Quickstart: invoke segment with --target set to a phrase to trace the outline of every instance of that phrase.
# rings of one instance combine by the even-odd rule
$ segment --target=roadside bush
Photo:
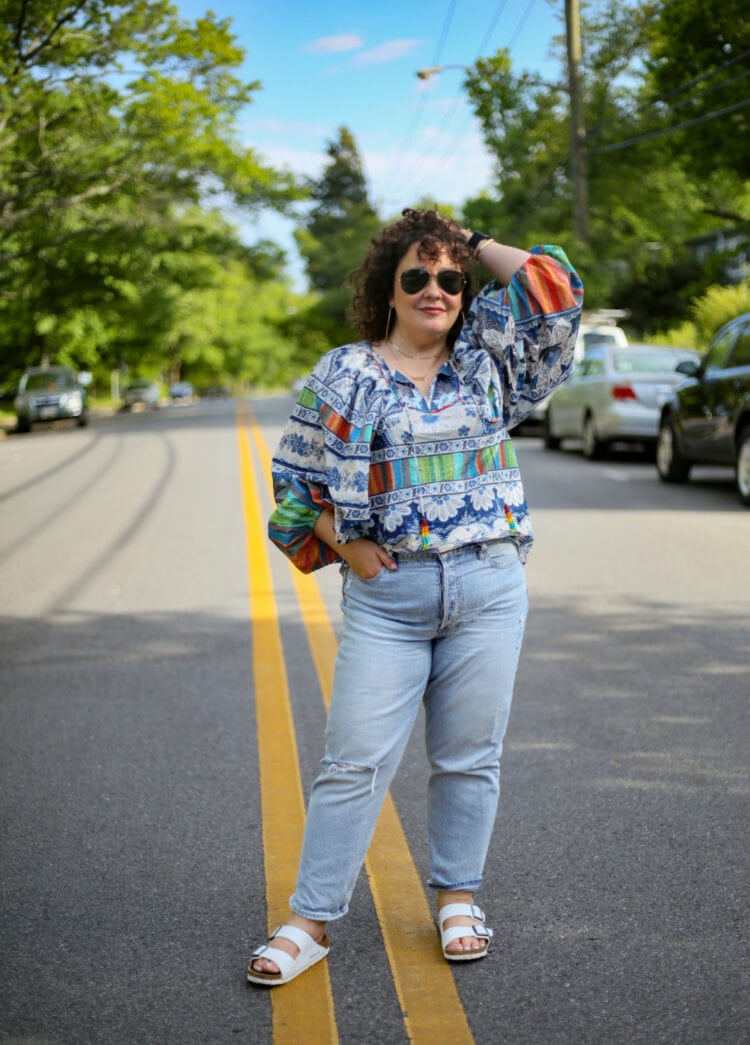
[[[694,302],[691,307],[699,337],[705,345],[719,328],[733,318],[745,312],[750,312],[750,281],[746,280],[734,286],[713,286],[701,297]]]
[[[686,321],[662,333],[652,335],[649,340],[656,344],[668,346],[694,348],[700,351],[704,351],[713,335],[727,322],[737,316],[750,311],[750,280],[733,286],[713,286],[704,294],[693,301],[690,306],[690,311],[695,318],[691,321]]]

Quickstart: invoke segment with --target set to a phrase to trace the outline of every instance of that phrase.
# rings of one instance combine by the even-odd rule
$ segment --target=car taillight
[[[637,396],[633,390],[629,385],[617,385],[612,388],[612,397],[616,400],[636,400]]]

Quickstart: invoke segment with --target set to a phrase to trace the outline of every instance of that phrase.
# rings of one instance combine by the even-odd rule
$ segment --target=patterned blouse
[[[395,552],[447,551],[463,545],[510,538],[517,542],[523,560],[534,538],[515,453],[508,431],[569,375],[583,298],[582,284],[560,247],[532,247],[532,257],[517,271],[507,287],[492,281],[477,295],[447,362],[440,367],[425,398],[403,374],[390,369],[368,341],[345,345],[323,355],[307,379],[283,433],[272,464],[276,508],[269,521],[269,537],[302,572],[310,572],[338,560],[338,555],[312,532],[321,510],[332,508],[337,542],[366,537]]]

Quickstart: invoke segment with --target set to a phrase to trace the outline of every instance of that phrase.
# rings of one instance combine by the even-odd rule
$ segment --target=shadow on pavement
[[[633,604],[615,615],[587,615],[578,603],[537,600],[529,624],[504,762],[503,806],[480,899],[497,931],[489,958],[454,972],[477,1042],[550,1043],[740,1042],[748,1028],[747,942],[748,636],[746,617],[704,618],[673,605]],[[53,619],[0,620],[2,763],[3,924],[0,934],[5,967],[0,1031],[5,1038],[74,1042],[271,1041],[269,998],[245,991],[242,975],[252,928],[264,925],[262,844],[246,622],[208,615],[60,616]],[[337,935],[330,959],[333,981],[342,989],[340,1040],[406,1040],[376,1020],[381,990],[369,972],[382,960],[382,944],[371,914],[360,909]],[[425,762],[421,738],[416,731],[393,790],[419,870],[426,876],[424,832]],[[312,739],[298,714],[298,736],[308,779],[321,743],[317,710]],[[291,674],[294,704],[321,699],[299,669]]]

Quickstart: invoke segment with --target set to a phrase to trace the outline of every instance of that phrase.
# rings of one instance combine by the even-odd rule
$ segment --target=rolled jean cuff
[[[343,917],[348,913],[349,907],[348,903],[335,912],[318,911],[306,908],[298,903],[296,899],[296,894],[293,894],[290,898],[289,904],[291,909],[295,914],[313,921],[331,922],[339,919]]]
[[[436,881],[430,877],[427,884],[433,889],[443,891],[465,891],[474,892],[478,891],[482,884],[482,879],[477,879],[450,884],[443,884]]]

